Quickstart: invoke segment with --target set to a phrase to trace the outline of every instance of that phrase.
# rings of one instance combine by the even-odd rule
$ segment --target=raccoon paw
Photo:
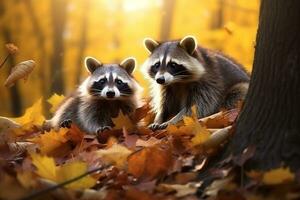
[[[71,128],[72,120],[70,119],[66,119],[68,120],[64,120],[64,121],[60,123],[60,127],[65,128]]]
[[[168,125],[168,123],[163,123],[161,124],[155,123],[151,124],[148,126],[151,130],[155,131],[153,130],[158,130],[165,129]]]
[[[111,130],[113,128],[110,126],[102,126],[97,129],[97,134],[99,134],[107,130]]]

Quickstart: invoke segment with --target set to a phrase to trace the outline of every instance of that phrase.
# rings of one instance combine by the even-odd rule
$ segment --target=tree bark
[[[88,22],[89,22],[88,18],[88,14],[87,10],[89,10],[89,8],[90,0],[86,0],[83,4],[82,13],[81,30],[81,34],[79,44],[79,50],[77,58],[77,64],[76,81],[77,84],[80,84],[81,80],[82,68],[83,59],[87,41],[87,36]]]
[[[176,2],[176,0],[164,0],[163,3],[163,9],[162,13],[163,13],[160,31],[160,35],[159,37],[161,41],[164,41],[169,39],[171,31],[172,23],[173,19],[173,15]]]
[[[53,34],[53,47],[51,61],[51,68],[50,73],[51,71],[50,77],[51,75],[51,93],[56,93],[63,94],[64,92],[63,70],[64,44],[63,35],[65,27],[66,19],[66,11],[67,1],[65,0],[52,0],[51,3],[52,20]]]
[[[253,70],[248,94],[246,98],[244,106],[236,126],[236,132],[230,145],[231,150],[236,155],[241,154],[250,144],[256,147],[255,155],[247,162],[247,168],[265,170],[285,164],[294,170],[300,168],[300,61],[300,0],[262,0],[261,5],[256,49]]]

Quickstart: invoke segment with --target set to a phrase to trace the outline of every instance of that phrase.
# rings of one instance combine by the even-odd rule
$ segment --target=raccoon
[[[111,129],[114,125],[111,118],[116,117],[120,111],[127,115],[134,111],[137,107],[139,103],[138,93],[140,86],[133,77],[132,74],[136,65],[136,62],[134,58],[128,58],[119,64],[103,64],[94,58],[88,56],[85,60],[85,65],[90,75],[78,88],[73,95],[66,99],[58,109],[53,117],[49,122],[51,127],[70,127],[72,123],[76,124],[81,130],[89,134],[98,134],[108,129]]]
[[[218,52],[207,49],[197,45],[197,41],[195,37],[191,36],[187,36],[180,40],[162,42],[158,42],[147,37],[144,41],[144,46],[151,54],[144,64],[142,70],[150,80],[151,84],[151,105],[156,115],[154,121],[149,127],[154,130],[166,128],[170,124],[174,124],[181,120],[184,115],[191,115],[191,106],[196,105],[197,109],[197,114],[199,118],[208,116],[218,111],[222,107],[228,109],[235,107],[237,102],[244,99],[247,92],[249,81],[249,75],[242,66],[230,58]]]

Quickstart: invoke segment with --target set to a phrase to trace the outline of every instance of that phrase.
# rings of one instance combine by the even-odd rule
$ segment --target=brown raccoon
[[[229,109],[235,107],[237,102],[244,99],[247,92],[249,80],[249,76],[242,66],[230,58],[218,52],[207,49],[197,45],[196,37],[188,36],[181,40],[162,42],[158,42],[148,38],[143,41],[146,48],[151,54],[144,64],[143,69],[144,73],[148,76],[151,82],[152,91],[151,95],[152,99],[152,106],[156,116],[153,124],[149,125],[151,129],[162,129],[170,124],[174,124],[181,120],[184,115],[191,115],[191,106],[196,105],[199,118],[211,115],[223,107]]]
[[[90,74],[90,76],[83,82],[72,96],[66,99],[64,103],[59,107],[54,116],[48,123],[53,127],[70,127],[71,123],[75,123],[80,129],[90,134],[94,134],[99,133],[107,129],[111,129],[114,125],[111,118],[117,116],[121,110],[124,114],[128,114],[135,110],[138,105],[138,99],[137,95],[140,87],[133,77],[132,74],[136,64],[135,59],[131,58],[126,59],[120,64],[103,64],[91,57],[87,57],[85,60],[85,65]]]

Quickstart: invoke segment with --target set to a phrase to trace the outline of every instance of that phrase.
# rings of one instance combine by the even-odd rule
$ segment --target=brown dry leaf
[[[15,44],[11,43],[7,43],[6,45],[5,43],[5,46],[9,53],[10,54],[14,55],[14,54],[18,53],[19,49]]]
[[[291,172],[289,168],[277,168],[264,173],[263,175],[262,182],[268,185],[272,185],[281,184],[287,182],[291,182],[295,179],[295,175]]]
[[[136,109],[132,116],[132,122],[133,120],[136,124],[137,123],[148,115],[148,113],[150,110],[151,109],[149,104],[144,104],[143,106]]]
[[[160,140],[159,140],[154,137],[150,137],[149,139],[145,141],[145,140],[138,139],[136,143],[136,146],[147,147],[153,146],[159,144],[160,142]]]
[[[218,130],[213,133],[209,136],[208,140],[206,140],[203,144],[204,147],[207,148],[214,148],[220,145],[226,141],[230,135],[229,133],[231,128],[231,126],[228,126],[228,127],[221,129]]]
[[[167,173],[169,169],[171,169],[173,165],[173,161],[172,154],[170,148],[164,148],[164,149],[157,146],[153,146],[151,147],[147,147],[141,150],[134,153],[128,157],[128,172],[132,174],[137,178],[141,180],[152,180],[158,177]]]
[[[123,114],[123,112],[120,112],[118,116],[119,117],[113,118],[112,119],[112,120],[115,126],[114,129],[123,129],[124,127],[130,132],[135,129],[135,126],[131,120],[128,116]]]
[[[46,101],[51,105],[50,112],[53,113],[58,109],[58,108],[65,98],[64,95],[58,95],[55,93]]]
[[[225,188],[225,186],[229,186],[231,182],[233,179],[233,177],[227,177],[225,178],[216,180],[211,183],[211,185],[210,185],[206,188],[204,192],[206,194],[204,195],[212,196],[216,196],[220,190],[221,190]]]
[[[4,117],[1,117],[0,115],[0,133],[3,133],[11,129],[19,128],[21,125],[14,121],[8,118]]]
[[[46,132],[46,133],[34,138],[28,139],[30,141],[40,146],[41,153],[44,154],[48,155],[52,153],[54,150],[63,145],[65,145],[65,144],[68,140],[67,132],[70,131],[66,128],[60,128],[58,131],[52,130],[50,132]]]
[[[238,115],[240,110],[237,107],[236,109],[232,109],[227,111],[222,111],[207,117],[200,119],[199,121],[203,122],[207,128],[223,128],[228,126],[232,124],[235,120]]]
[[[158,186],[163,188],[163,190],[171,191],[170,190],[176,191],[176,192],[175,196],[179,198],[189,195],[192,195],[196,193],[198,187],[200,187],[202,183],[194,184],[196,183],[188,183],[183,185],[179,184],[161,184]]]
[[[13,67],[10,75],[9,75],[4,84],[4,86],[9,87],[13,86],[17,80],[24,78],[26,80],[28,76],[33,70],[35,66],[35,62],[32,60],[28,60],[17,64],[14,68]]]
[[[102,149],[95,152],[97,156],[101,157],[104,160],[109,164],[113,164],[120,168],[125,168],[126,166],[127,157],[133,152],[125,147],[119,144],[114,144],[113,146],[108,149]]]
[[[53,158],[36,154],[31,154],[32,162],[35,166],[37,169],[37,173],[40,177],[48,179],[57,183],[59,183],[64,182],[79,176],[87,172],[87,164],[83,162],[79,161],[75,161],[61,166],[56,166],[56,165]],[[96,180],[89,175],[88,175],[84,177],[67,185],[66,186],[66,187],[74,189],[78,189],[89,188],[95,185],[96,184]]]

